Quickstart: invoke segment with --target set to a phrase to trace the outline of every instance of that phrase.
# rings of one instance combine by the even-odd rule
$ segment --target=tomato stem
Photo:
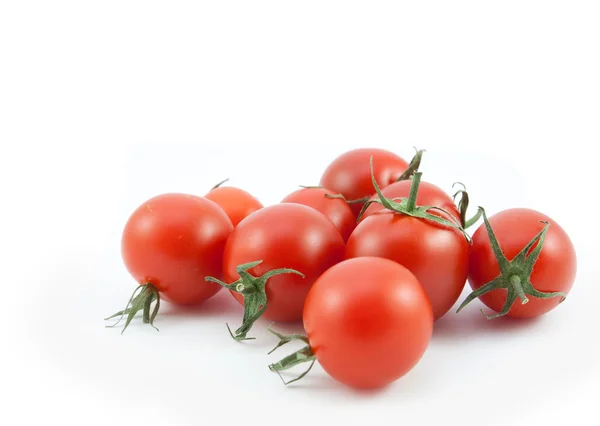
[[[528,295],[541,299],[546,299],[556,297],[561,297],[561,302],[565,300],[566,296],[563,292],[542,292],[533,287],[530,278],[535,264],[542,250],[549,227],[549,222],[541,222],[545,225],[512,260],[508,260],[501,249],[496,236],[488,220],[485,210],[479,206],[479,211],[483,217],[491,247],[500,269],[500,274],[492,280],[470,293],[461,304],[456,312],[458,313],[473,300],[497,289],[505,289],[507,293],[506,300],[500,312],[490,316],[481,311],[486,318],[491,319],[506,315],[510,310],[518,297],[522,304],[528,303]]]
[[[422,172],[416,172],[413,176],[411,185],[408,199],[405,206],[407,212],[413,212],[416,208],[416,201],[421,180]]]
[[[115,324],[107,326],[105,327],[112,328],[119,324],[124,317],[127,316],[126,321],[121,333],[122,335],[137,313],[142,309],[142,318],[144,323],[148,323],[158,331],[158,328],[155,327],[153,323],[158,313],[160,306],[160,297],[158,289],[150,283],[146,283],[137,287],[132,294],[124,310],[118,312],[104,319],[106,320],[114,318],[118,316],[119,318]],[[151,304],[156,302],[154,308],[151,313]]]
[[[414,174],[418,171],[420,166],[423,154],[426,150],[419,150],[415,147],[416,152],[409,164],[407,169],[398,177],[396,181],[408,180],[412,178]]]
[[[307,336],[297,334],[289,335],[284,335],[273,330],[269,327],[269,331],[280,339],[277,345],[268,353],[270,354],[278,348],[292,341],[297,340],[303,341],[307,345],[287,356],[275,363],[269,365],[269,369],[277,373],[285,385],[295,382],[307,375],[314,365],[316,358],[311,348]],[[295,378],[285,382],[280,372],[289,369],[306,362],[310,362],[311,363],[305,371]]]
[[[522,304],[526,304],[529,301],[524,292],[523,287],[521,283],[521,279],[519,275],[512,275],[510,278],[510,282],[515,290],[515,291],[517,295],[521,300]]]
[[[227,178],[222,181],[218,183],[211,188],[211,191],[215,189],[220,187],[222,185],[228,181],[229,181],[229,178]]]
[[[456,200],[456,197],[460,195],[461,196],[460,200],[458,204],[458,208],[460,216],[461,223],[464,229],[467,229],[477,222],[481,216],[481,210],[478,209],[477,213],[473,217],[468,220],[466,219],[466,215],[468,208],[470,199],[466,187],[463,183],[459,182],[454,182],[453,187],[458,184],[462,186],[462,189],[458,190],[453,196],[453,200]]]
[[[258,277],[252,275],[247,271],[262,263],[262,260],[258,261],[252,262],[236,266],[236,270],[241,278],[232,283],[228,284],[213,277],[205,277],[206,281],[217,283],[221,286],[244,296],[244,311],[242,325],[233,334],[228,324],[226,324],[232,338],[238,341],[247,340],[252,340],[255,338],[248,338],[247,334],[257,320],[262,316],[266,309],[268,303],[265,289],[268,279],[276,275],[290,273],[306,277],[301,272],[287,268],[273,269]]]

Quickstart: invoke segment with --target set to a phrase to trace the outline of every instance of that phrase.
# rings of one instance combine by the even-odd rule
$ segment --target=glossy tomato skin
[[[461,231],[425,220],[387,211],[373,214],[359,223],[346,245],[346,259],[365,256],[375,256],[390,259],[406,267],[413,273],[424,288],[432,307],[435,320],[441,318],[458,299],[466,283],[468,271],[468,261],[469,245]],[[442,213],[434,213],[448,220],[449,216]]]
[[[152,283],[161,293],[161,297],[173,303],[184,305],[196,304],[210,298],[221,289],[220,285],[204,281],[206,276],[222,276],[222,257],[227,239],[233,228],[232,223],[222,209],[211,201],[194,195],[175,193],[165,193],[152,198],[145,202],[136,209],[127,221],[122,236],[121,245],[122,255],[126,268],[139,284]]]
[[[362,257],[343,261],[326,271],[313,285],[306,300],[303,317],[304,327],[315,356],[323,368],[335,379],[349,386],[359,388],[377,388],[385,386],[403,376],[418,363],[429,344],[433,327],[433,317],[432,310],[424,290],[412,273],[402,266],[392,261],[381,258]]]
[[[437,186],[431,183],[425,181],[421,181],[418,190],[416,201],[417,206],[433,206],[441,208],[445,210],[449,213],[460,223],[460,214],[452,199],[447,193]],[[406,180],[395,182],[386,187],[381,191],[384,196],[389,199],[400,198],[408,198],[412,182],[411,180]],[[361,220],[371,215],[376,212],[386,210],[380,203],[372,203],[363,214]],[[375,194],[370,199],[379,199],[379,195]]]
[[[325,215],[336,227],[346,242],[355,227],[356,219],[350,207],[343,199],[337,198],[327,198],[326,195],[335,195],[335,192],[322,188],[313,187],[311,188],[303,188],[293,192],[284,198],[281,203],[295,203],[305,205],[311,207]]]
[[[331,266],[344,259],[344,242],[336,227],[322,214],[310,207],[293,203],[285,203],[266,207],[252,214],[242,221],[231,234],[225,247],[223,270],[226,283],[232,283],[238,279],[239,275],[236,271],[237,265],[262,260],[261,264],[249,270],[252,275],[259,276],[273,269],[282,268],[290,268],[305,274],[304,278],[295,274],[284,274],[275,276],[269,279],[266,284],[267,308],[263,315],[265,318],[276,321],[297,321],[301,320],[304,301],[309,290],[316,279]],[[238,302],[243,303],[243,296],[233,291],[231,292]]]
[[[540,221],[546,221],[550,224],[541,253],[534,267],[530,279],[533,287],[542,292],[562,292],[566,294],[571,290],[576,276],[577,262],[575,249],[571,240],[563,228],[549,217],[535,210],[522,208],[515,208],[499,212],[488,219],[501,248],[507,259],[512,260],[544,226]],[[497,261],[493,254],[485,226],[483,223],[473,235],[473,242],[469,254],[469,271],[468,280],[472,289],[476,289],[497,277],[500,273]],[[560,302],[560,297],[541,299],[529,296],[529,303],[521,304],[518,298],[506,316],[518,318],[536,317],[546,313],[555,308]],[[506,290],[498,289],[479,297],[484,304],[496,312],[500,312],[506,300]]]
[[[239,222],[252,213],[264,207],[262,203],[252,195],[246,191],[239,188],[225,186],[212,189],[205,197],[219,205],[223,209],[230,219],[234,227],[238,225]]]
[[[375,193],[371,178],[370,157],[373,156],[373,165],[374,175],[378,185],[382,188],[396,181],[401,174],[407,169],[408,163],[401,157],[387,150],[372,148],[362,148],[349,151],[336,158],[325,170],[320,181],[320,185],[343,195],[349,200],[355,200],[365,197],[369,197]],[[356,217],[364,204],[356,203],[350,205]]]

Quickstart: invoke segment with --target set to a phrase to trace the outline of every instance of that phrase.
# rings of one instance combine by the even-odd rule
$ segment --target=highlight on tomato
[[[346,385],[356,388],[381,388],[399,379],[416,366],[429,345],[433,328],[433,314],[428,298],[416,277],[406,268],[391,260],[374,257],[363,257],[343,261],[332,267],[319,277],[308,293],[303,311],[303,322],[306,335],[285,335],[269,330],[281,339],[274,350],[291,341],[300,340],[307,345],[268,367],[279,374],[301,363],[310,363],[308,369],[297,377],[284,383],[288,384],[297,381],[306,375],[317,361],[332,378]]]
[[[262,316],[273,321],[300,321],[306,296],[313,283],[321,274],[344,258],[344,242],[337,228],[322,214],[311,207],[294,203],[283,203],[266,207],[255,212],[239,223],[227,240],[223,257],[223,272],[225,281],[209,276],[207,280],[218,284],[228,289],[238,302],[244,305],[244,314],[241,326],[231,335],[237,340],[246,340],[248,332],[256,320]]]
[[[457,218],[439,206],[417,205],[422,173],[417,171],[412,178],[409,196],[396,201],[385,197],[374,178],[372,183],[379,198],[367,202],[359,215],[359,223],[347,242],[345,255],[346,259],[368,256],[383,257],[394,261],[406,267],[413,273],[424,288],[432,306],[435,321],[447,313],[459,297],[467,281],[469,244],[468,237]],[[386,209],[374,213],[362,220],[362,213],[368,210],[373,203],[379,203]]]
[[[234,227],[238,225],[239,222],[252,213],[264,207],[262,203],[251,194],[244,190],[236,187],[228,186],[221,186],[229,180],[226,179],[213,187],[204,197],[219,205],[225,212],[231,221]]]
[[[485,222],[474,233],[469,254],[469,266],[468,281],[473,291],[462,303],[457,312],[459,312],[474,299],[478,298],[496,314],[490,315],[483,313],[488,319],[504,316],[518,318],[537,317],[554,309],[564,300],[574,284],[577,267],[576,253],[572,242],[565,230],[556,222],[546,215],[533,209],[515,208],[504,210],[488,218],[484,209],[480,208]]]
[[[305,205],[311,207],[325,215],[337,228],[345,243],[355,227],[356,219],[350,207],[344,199],[331,197],[337,195],[334,192],[322,187],[304,187],[291,193],[280,202],[285,203],[295,203]]]
[[[418,168],[422,152],[418,150],[410,165],[403,158],[392,152],[386,150],[374,148],[361,148],[348,151],[337,157],[325,170],[320,180],[320,185],[342,196],[348,201],[355,216],[359,213],[363,205],[374,193],[371,177],[370,158],[373,157],[373,174],[379,186],[383,188],[399,180],[408,179]]]
[[[126,223],[122,234],[121,245],[122,258],[128,271],[139,284],[123,310],[107,318],[119,317],[116,325],[125,317],[124,331],[139,311],[143,312],[143,322],[152,325],[159,310],[161,298],[178,305],[193,305],[204,301],[216,294],[222,288],[217,284],[204,281],[207,275],[222,277],[222,259],[226,242],[233,228],[231,221],[220,207],[210,200],[194,195],[178,193],[166,193],[154,197],[141,204],[132,214]]]

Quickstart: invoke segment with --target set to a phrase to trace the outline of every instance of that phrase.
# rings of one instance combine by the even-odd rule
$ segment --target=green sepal
[[[267,272],[263,275],[259,277],[255,277],[247,271],[262,263],[262,260],[239,265],[235,268],[241,278],[230,284],[224,282],[213,277],[206,277],[205,280],[216,283],[227,289],[238,293],[244,296],[244,312],[241,326],[233,333],[228,324],[226,324],[230,334],[234,339],[239,341],[246,340],[252,340],[255,338],[248,338],[247,334],[254,324],[262,315],[266,309],[268,304],[265,288],[268,279],[276,275],[290,273],[305,277],[303,273],[292,269],[286,268],[275,269]]]
[[[283,345],[295,340],[299,340],[305,342],[307,345],[289,355],[277,362],[269,365],[269,369],[277,373],[285,386],[299,380],[306,376],[310,371],[316,362],[316,358],[310,346],[307,336],[298,334],[286,335],[276,332],[269,327],[269,331],[280,339],[277,345],[268,353],[270,354]],[[309,366],[303,373],[291,380],[287,381],[282,377],[281,372],[306,362],[310,362]]]
[[[511,260],[506,257],[501,249],[496,236],[488,220],[485,210],[479,206],[479,211],[483,217],[492,250],[497,261],[500,271],[500,275],[472,292],[466,297],[457,310],[457,314],[473,300],[491,291],[504,288],[507,292],[506,300],[500,312],[490,316],[481,311],[486,318],[491,319],[506,315],[510,310],[517,299],[520,299],[523,305],[529,302],[528,296],[544,299],[556,297],[561,297],[561,303],[567,296],[562,292],[541,292],[532,285],[530,278],[534,266],[541,252],[550,224],[541,220],[544,225],[543,229],[531,239],[529,243]],[[535,244],[535,249],[531,249]]]
[[[132,294],[124,310],[118,312],[104,319],[107,320],[117,317],[120,317],[114,325],[105,326],[110,328],[114,327],[120,323],[122,319],[126,316],[126,321],[121,333],[122,334],[127,328],[137,313],[141,310],[143,322],[149,324],[158,331],[158,329],[153,323],[158,313],[160,306],[160,295],[158,289],[150,283],[146,283],[137,287]],[[151,312],[151,304],[156,302],[153,310]]]

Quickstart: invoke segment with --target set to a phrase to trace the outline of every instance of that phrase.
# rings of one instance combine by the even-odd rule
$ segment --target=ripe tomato
[[[449,212],[459,222],[461,218],[458,210],[451,197],[442,189],[431,183],[421,181],[416,200],[417,205],[422,206],[433,206],[441,208]],[[387,198],[391,199],[402,198],[408,198],[410,192],[411,184],[410,179],[393,183],[381,190],[382,194]],[[372,203],[362,214],[361,221],[376,212],[386,210],[380,203]],[[376,194],[371,197],[371,200],[379,199],[379,196]]]
[[[431,306],[421,285],[408,269],[390,260],[373,257],[363,257],[344,261],[332,267],[317,280],[309,292],[304,308],[303,321],[307,339],[302,339],[310,345],[300,350],[305,357],[296,359],[312,361],[318,360],[325,371],[335,379],[349,386],[357,388],[379,388],[387,385],[403,376],[415,366],[422,357],[430,342],[433,326],[433,316]],[[294,366],[284,360],[270,366],[273,371],[281,371]],[[279,334],[284,339],[278,346],[292,339]]]
[[[167,300],[176,304],[187,305],[196,304],[209,298],[218,292],[221,287],[213,283],[205,282],[205,276],[210,275],[222,276],[222,257],[227,239],[233,228],[230,220],[220,207],[211,201],[194,195],[175,193],[166,193],[149,199],[137,208],[129,218],[123,231],[121,244],[123,261],[128,271],[143,288],[138,298],[132,299],[123,313],[129,315],[127,325],[137,310],[144,308],[144,321],[148,323],[148,311],[151,301],[159,299],[159,293]]]
[[[339,156],[327,167],[320,180],[320,185],[342,195],[348,200],[356,200],[373,195],[374,191],[371,178],[369,159],[373,156],[374,174],[376,180],[380,187],[384,187],[396,181],[408,167],[408,163],[401,157],[391,152],[385,150],[372,148],[363,148],[349,151]],[[351,204],[352,211],[357,216],[365,202]]]
[[[219,205],[223,209],[230,219],[234,227],[238,225],[239,222],[252,213],[264,207],[262,203],[249,193],[242,189],[235,187],[221,186],[219,184],[206,194],[205,197]]]
[[[304,274],[304,278],[295,274],[285,274],[274,276],[267,281],[264,290],[268,303],[263,315],[268,319],[278,321],[297,321],[301,319],[305,297],[315,280],[326,270],[344,258],[344,242],[336,227],[322,214],[310,207],[293,203],[285,203],[266,207],[250,215],[237,226],[229,237],[224,251],[223,270],[226,283],[236,282],[240,277],[237,266],[254,262],[263,261],[259,264],[247,270],[249,274],[260,276],[279,268],[291,269]],[[240,303],[244,304],[244,296],[232,290],[232,294]],[[250,282],[245,289],[255,284]]]
[[[535,210],[523,208],[515,208],[502,211],[492,216],[488,220],[484,212],[484,222],[473,235],[472,246],[469,253],[469,268],[468,281],[474,292],[463,303],[459,310],[475,297],[479,297],[482,302],[498,314],[492,317],[504,315],[511,317],[535,317],[546,313],[555,308],[572,288],[575,279],[577,266],[576,253],[572,242],[562,227],[549,217]],[[495,253],[492,243],[493,239],[498,242],[500,253]],[[491,229],[490,236],[485,221]],[[517,256],[523,251],[523,256]],[[528,301],[523,304],[524,298]]]
[[[334,195],[335,193],[325,188],[313,187],[300,189],[290,194],[283,199],[281,203],[295,203],[305,205],[313,208],[325,215],[336,227],[346,242],[355,227],[356,219],[349,205],[343,199],[337,198],[329,198],[325,195]]]

